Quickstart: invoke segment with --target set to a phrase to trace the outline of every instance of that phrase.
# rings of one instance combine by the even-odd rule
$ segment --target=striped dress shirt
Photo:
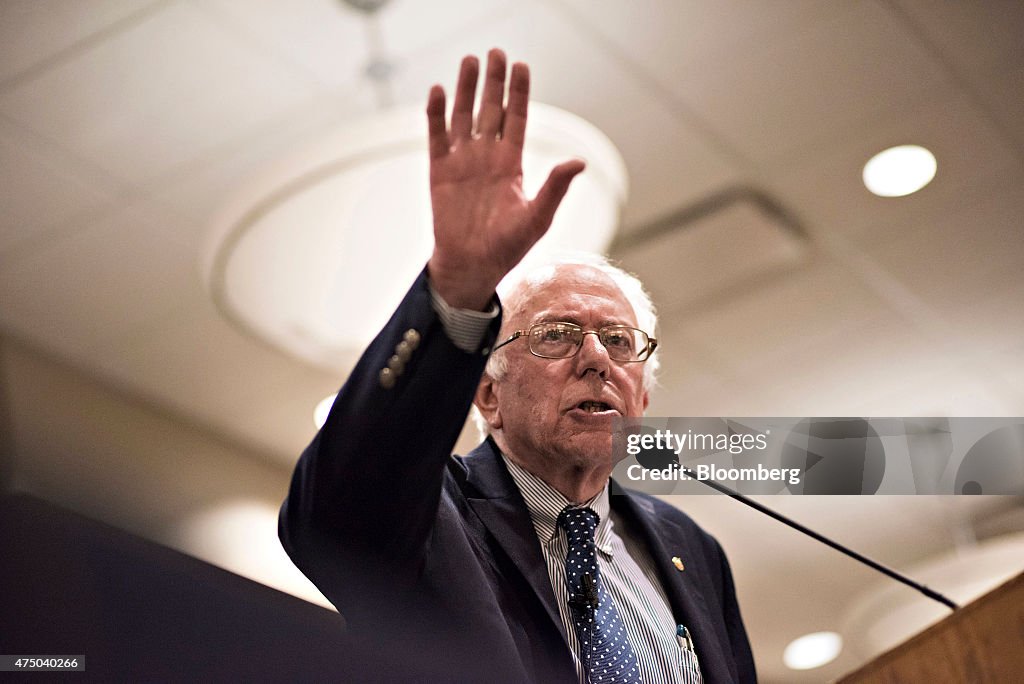
[[[698,684],[702,681],[696,655],[682,645],[676,635],[677,625],[649,553],[625,528],[623,521],[610,510],[609,490],[607,484],[600,494],[584,505],[597,513],[600,519],[595,538],[600,576],[619,613],[638,659],[642,681],[651,684]],[[557,527],[558,514],[571,502],[545,482],[513,462],[503,454],[503,458],[528,507],[538,538],[581,683],[587,682],[578,653],[578,640],[573,626],[565,575],[565,561],[568,549],[565,532]]]
[[[702,684],[696,652],[686,649],[676,637],[677,629],[666,594],[662,588],[653,562],[645,547],[615,514],[611,513],[607,483],[601,493],[587,505],[598,514],[600,521],[595,535],[596,553],[601,579],[615,604],[638,659],[642,680],[649,684]],[[587,683],[578,652],[578,641],[572,621],[565,578],[565,561],[568,549],[565,533],[557,527],[558,514],[571,502],[541,479],[512,462],[503,454],[503,459],[526,503],[537,534],[581,684]],[[500,312],[495,302],[486,313],[452,307],[429,285],[432,304],[448,337],[457,347],[469,353],[477,352],[489,324]]]

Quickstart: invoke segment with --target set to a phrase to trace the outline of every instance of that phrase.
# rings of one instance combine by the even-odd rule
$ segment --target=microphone
[[[960,606],[945,596],[889,568],[782,515],[745,496],[734,490],[713,480],[699,478],[693,470],[680,464],[680,469],[688,476],[782,523],[832,548],[893,579],[913,588],[927,597],[940,603],[954,611],[958,610]]]
[[[581,610],[589,608],[596,610],[599,603],[596,583],[592,575],[588,571],[581,577],[581,592],[572,595],[569,601],[571,605]]]
[[[598,606],[598,593],[595,581],[589,572],[585,572],[582,578],[583,592],[584,598],[588,605],[596,610]]]

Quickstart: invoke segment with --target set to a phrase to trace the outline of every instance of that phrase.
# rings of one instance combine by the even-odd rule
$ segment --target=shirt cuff
[[[492,301],[490,310],[483,312],[452,307],[435,290],[428,279],[428,284],[432,305],[440,320],[447,336],[456,347],[468,353],[475,353],[479,348],[491,323],[499,314],[500,308],[496,301]]]

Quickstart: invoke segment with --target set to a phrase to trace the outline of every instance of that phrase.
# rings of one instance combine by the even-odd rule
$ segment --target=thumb
[[[555,166],[531,203],[536,221],[536,229],[541,232],[546,231],[552,222],[555,213],[566,193],[572,180],[585,169],[585,163],[581,160],[571,160]]]

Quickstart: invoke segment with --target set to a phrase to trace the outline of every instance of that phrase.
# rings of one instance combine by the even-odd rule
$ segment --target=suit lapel
[[[696,540],[677,524],[658,515],[650,501],[627,492],[613,480],[611,486],[612,506],[641,533],[657,569],[677,623],[683,624],[692,632],[705,681],[709,684],[718,681],[731,682],[729,662],[722,648],[722,639],[728,637],[715,629],[720,620],[713,619],[704,596],[701,574],[719,570],[709,568],[703,559],[703,553],[695,544]],[[685,568],[682,572],[674,565],[673,558],[679,558]]]
[[[559,632],[568,649],[568,642],[537,535],[526,505],[492,441],[488,439],[462,460],[467,469],[467,483],[472,486],[465,496],[470,506],[493,537],[509,557],[530,586]]]
[[[708,566],[698,540],[677,524],[658,515],[650,501],[628,493],[613,480],[611,486],[611,504],[641,534],[653,560],[677,622],[686,625],[693,634],[706,684],[732,681],[730,661],[723,649],[729,636],[715,628],[722,621],[713,619],[703,594],[711,584],[709,573],[721,571]],[[514,564],[531,588],[568,648],[568,642],[541,549],[526,504],[491,440],[487,440],[462,460],[466,468],[466,500],[473,511]],[[680,572],[673,563],[674,556],[682,559],[686,569]]]

